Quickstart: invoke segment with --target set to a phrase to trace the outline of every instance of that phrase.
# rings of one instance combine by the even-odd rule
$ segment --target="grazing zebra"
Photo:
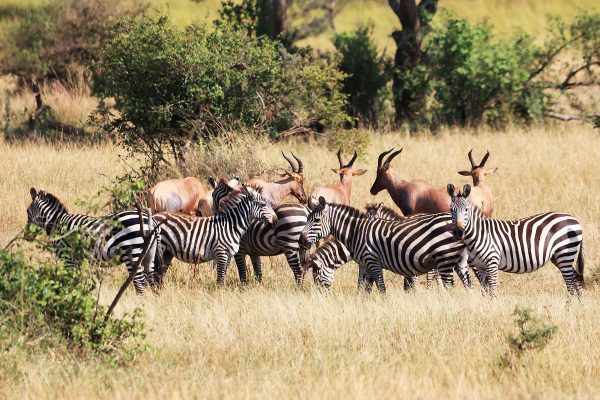
[[[69,213],[64,205],[53,195],[42,190],[31,188],[30,193],[33,200],[27,209],[28,224],[32,224],[44,229],[48,235],[55,233],[65,236],[70,232],[78,230],[89,233],[93,241],[93,256],[99,261],[104,262],[115,259],[125,264],[130,273],[142,254],[144,243],[143,231],[150,233],[156,226],[146,213],[142,212],[143,227],[140,226],[140,214],[136,211],[124,211],[110,216],[96,217]],[[138,294],[143,293],[147,283],[154,284],[154,257],[157,242],[154,238],[142,262],[143,268],[139,268],[134,278],[134,285]],[[76,261],[69,259],[70,250],[67,242],[64,237],[55,242],[57,256],[64,261],[71,263]],[[155,230],[155,237],[159,236],[159,231]]]
[[[440,272],[445,285],[453,284],[452,269],[459,264],[460,271],[466,269],[466,255],[464,244],[456,238],[450,228],[451,218],[449,214],[425,214],[400,221],[365,218],[363,213],[349,206],[337,204],[329,204],[320,196],[318,206],[309,214],[307,222],[299,241],[301,248],[306,249],[323,237],[332,235],[347,248],[359,264],[363,264],[381,292],[385,292],[385,285],[382,272],[383,268],[410,278],[437,268]]]
[[[584,268],[583,235],[581,225],[572,215],[555,212],[549,212],[513,221],[505,221],[494,219],[485,219],[480,211],[466,199],[471,191],[470,185],[464,185],[462,195],[456,195],[454,185],[450,184],[446,188],[451,198],[451,219],[469,254],[469,260],[479,271],[480,281],[492,296],[496,296],[498,270],[514,273],[525,273],[537,270],[550,261],[558,267],[566,284],[568,293],[582,295],[584,280],[583,276]]]
[[[261,219],[266,223],[272,224],[276,222],[277,218],[272,208],[255,189],[243,185],[241,189],[233,191],[220,203],[220,211],[216,216],[206,217],[198,217],[172,213],[160,213],[155,215],[154,219],[161,224],[160,259],[161,263],[160,276],[164,275],[174,257],[184,262],[195,264],[215,259],[217,264],[217,286],[223,286],[227,267],[232,256],[237,253],[243,235],[255,219]]]

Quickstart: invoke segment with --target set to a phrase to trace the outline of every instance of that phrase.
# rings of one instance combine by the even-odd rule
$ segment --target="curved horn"
[[[468,152],[468,156],[470,161],[471,167],[472,169],[476,168],[477,165],[475,163],[473,159],[472,152],[473,149],[472,149]]]
[[[285,159],[290,165],[293,172],[296,172],[296,168],[295,165],[292,160],[285,155],[283,151],[282,150],[282,155]]]
[[[342,161],[341,146],[337,153],[337,156],[339,163],[340,168],[343,168],[344,166],[343,159]]]
[[[479,166],[479,167],[483,168],[488,159],[490,154],[488,150],[482,160]]]
[[[392,160],[399,154],[403,151],[403,148],[401,148],[401,149],[397,151],[392,153],[387,159],[384,164],[384,166],[386,169],[390,167],[389,166]]]
[[[378,163],[377,168],[379,169],[382,165],[382,161],[385,156],[394,150],[395,147],[392,147],[390,150],[382,152],[379,156],[378,159]]]
[[[298,164],[298,168],[296,172],[298,173],[302,173],[303,171],[303,163],[292,151],[292,156],[294,157]]]
[[[353,156],[349,163],[347,165],[348,168],[351,168],[356,160],[357,158],[357,152],[355,151]]]

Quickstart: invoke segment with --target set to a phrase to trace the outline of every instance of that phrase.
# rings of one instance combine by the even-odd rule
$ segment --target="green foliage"
[[[339,89],[342,76],[333,66],[298,54],[290,54],[278,43],[263,37],[253,38],[245,32],[231,29],[225,25],[210,31],[205,25],[193,25],[182,31],[174,28],[165,16],[154,18],[145,16],[121,20],[114,36],[105,47],[104,58],[97,66],[96,92],[101,98],[111,97],[115,99],[116,116],[110,109],[99,110],[99,117],[106,129],[114,133],[123,145],[134,153],[148,154],[153,166],[160,164],[170,152],[178,162],[182,160],[185,150],[191,143],[211,139],[228,131],[252,131],[274,135],[281,131],[295,127],[323,127],[335,129],[344,123],[346,117],[343,112],[345,97]]]
[[[52,0],[23,10],[15,9],[14,13],[19,15],[0,39],[0,73],[4,74],[9,73],[14,74],[24,79],[54,77],[64,80],[80,69],[88,70],[90,63],[100,57],[101,48],[109,37],[109,20],[114,17],[139,14],[144,8],[132,3],[123,4],[116,0]]]
[[[444,27],[431,35],[427,48],[427,54],[433,65],[430,72],[430,79],[437,103],[434,112],[442,123],[464,125],[478,125],[484,122],[494,124],[505,124],[519,109],[519,115],[536,120],[540,119],[544,101],[543,92],[536,90],[522,91],[529,79],[531,66],[534,61],[534,47],[527,37],[522,36],[512,40],[494,40],[490,27],[486,25],[473,25],[464,20],[450,18]]]
[[[144,337],[140,310],[136,309],[133,314],[104,321],[103,316],[106,309],[98,304],[97,287],[98,268],[82,257],[85,252],[78,243],[85,240],[80,233],[75,233],[67,239],[74,250],[68,255],[79,261],[75,264],[61,263],[43,263],[35,267],[27,262],[21,254],[12,254],[0,250],[0,317],[3,323],[0,329],[0,344],[7,347],[22,342],[44,346],[55,345],[61,342],[81,356],[89,356],[98,355],[111,362],[119,362],[131,359],[141,347],[140,339]]]
[[[553,325],[548,325],[535,315],[534,311],[528,308],[524,308],[516,307],[513,313],[515,317],[514,322],[518,329],[517,335],[508,335],[509,351],[500,359],[500,365],[504,367],[511,367],[518,366],[523,356],[528,352],[532,350],[542,350],[549,342],[557,331],[557,327]]]
[[[351,156],[355,150],[360,157],[364,156],[368,147],[370,146],[372,136],[371,132],[353,129],[347,129],[345,130],[340,130],[331,135],[328,143],[331,150],[336,151],[341,148],[346,155]]]
[[[377,128],[384,109],[384,102],[392,95],[386,87],[391,78],[392,66],[390,60],[378,54],[377,48],[372,35],[372,26],[362,25],[350,33],[341,33],[334,36],[333,42],[341,57],[338,68],[346,75],[343,81],[343,90],[348,96],[348,113],[359,120],[363,125]]]

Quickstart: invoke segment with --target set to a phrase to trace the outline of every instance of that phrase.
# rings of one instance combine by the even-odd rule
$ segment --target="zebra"
[[[526,273],[535,271],[550,261],[558,267],[566,284],[568,293],[572,295],[576,292],[579,298],[583,293],[584,279],[583,275],[584,267],[583,232],[580,224],[575,217],[564,213],[549,212],[513,221],[506,221],[494,219],[485,219],[480,211],[467,200],[472,187],[468,184],[464,185],[462,194],[456,194],[454,185],[448,183],[447,190],[451,198],[451,218],[456,231],[465,245],[471,262],[479,271],[478,278],[489,295],[496,297],[498,270],[513,273]],[[576,260],[578,266],[574,268]]]
[[[261,256],[272,256],[284,254],[289,265],[292,270],[296,284],[301,286],[303,278],[303,272],[298,259],[298,238],[305,224],[309,211],[306,206],[299,204],[283,204],[275,209],[278,222],[276,227],[258,220],[253,221],[241,240],[239,250],[234,256],[241,284],[248,284],[247,274],[246,255],[250,256],[255,278],[258,283],[262,283],[262,267]],[[218,210],[221,199],[235,189],[229,184],[221,180],[213,192],[213,206]]]
[[[93,244],[93,257],[100,262],[115,260],[125,264],[130,274],[142,254],[144,246],[144,232],[152,233],[154,231],[147,253],[142,262],[143,268],[139,268],[134,278],[134,286],[138,294],[143,294],[146,284],[154,285],[154,258],[160,229],[156,226],[147,212],[142,212],[142,227],[140,223],[140,213],[136,211],[123,211],[110,216],[98,217],[69,213],[66,208],[57,197],[42,190],[31,188],[30,192],[32,201],[27,210],[27,224],[43,228],[48,235],[55,233],[63,236],[53,243],[58,257],[69,264],[77,262],[70,258],[71,250],[66,240],[66,236],[70,233],[78,230],[89,234]],[[25,239],[33,239],[27,234]]]
[[[425,214],[409,218],[403,221],[394,221],[366,218],[362,212],[349,206],[337,204],[329,204],[320,196],[318,206],[311,211],[299,241],[300,246],[304,251],[322,237],[332,235],[347,248],[359,264],[363,264],[381,292],[386,292],[382,271],[383,267],[406,277],[413,277],[436,268],[441,272],[445,286],[453,283],[452,269],[457,265],[460,270],[466,269],[466,257],[465,246],[454,234],[451,229],[451,218],[448,213],[438,214]],[[318,271],[318,275],[324,276],[324,272]]]
[[[184,262],[195,264],[211,260],[215,260],[217,264],[217,286],[223,286],[225,274],[231,257],[238,252],[241,239],[254,219],[261,219],[264,223],[274,224],[278,220],[272,208],[255,189],[242,185],[241,189],[230,192],[220,205],[220,211],[217,215],[209,217],[198,217],[166,212],[157,214],[153,217],[161,226],[161,230],[159,250],[160,256],[160,277],[164,276],[174,257]]]

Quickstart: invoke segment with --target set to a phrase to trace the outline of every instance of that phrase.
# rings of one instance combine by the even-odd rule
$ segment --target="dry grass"
[[[264,287],[239,288],[235,271],[229,270],[226,289],[216,290],[213,270],[205,264],[194,277],[187,266],[176,265],[161,296],[136,297],[130,289],[119,308],[120,313],[142,303],[146,313],[150,349],[129,367],[114,367],[80,360],[50,349],[19,358],[15,366],[0,369],[0,398],[9,398],[249,398],[394,398],[405,397],[428,398],[593,398],[600,389],[600,348],[595,345],[600,325],[600,291],[597,284],[589,284],[584,303],[567,305],[564,286],[558,270],[550,266],[535,274],[516,276],[501,274],[499,301],[484,299],[477,289],[469,293],[459,287],[449,292],[420,288],[412,295],[403,294],[401,278],[387,273],[388,295],[356,296],[356,267],[347,265],[338,275],[331,296],[317,294],[308,282],[306,290],[294,290],[290,269],[280,257],[272,267],[266,258]],[[584,225],[588,277],[600,270],[600,186],[595,172],[600,155],[600,135],[586,125],[559,125],[528,130],[514,129],[507,132],[445,132],[435,137],[389,134],[376,137],[366,156],[355,164],[370,171],[354,181],[353,201],[357,206],[374,199],[367,193],[373,179],[377,153],[394,145],[406,148],[392,167],[405,178],[424,178],[440,184],[467,182],[455,173],[468,165],[466,153],[472,146],[479,158],[487,148],[492,153],[488,164],[501,169],[488,179],[496,196],[496,217],[513,218],[553,209],[574,213]],[[0,224],[1,246],[24,225],[29,186],[43,187],[61,197],[75,212],[74,199],[92,195],[107,180],[101,174],[111,176],[119,172],[115,148],[107,145],[91,148],[25,144],[17,146],[0,142],[0,197],[6,213]],[[515,306],[532,307],[543,319],[557,326],[559,331],[544,350],[527,355],[517,369],[504,369],[497,363],[508,347],[506,336],[515,331],[512,314]],[[321,143],[297,141],[275,147],[293,151],[306,161],[308,187],[336,178],[329,170],[338,161]],[[272,165],[284,162],[272,145],[256,147],[256,155]],[[114,283],[103,289],[105,302],[116,292]],[[386,193],[376,197],[391,205]],[[119,278],[125,276],[121,269],[114,274]]]

